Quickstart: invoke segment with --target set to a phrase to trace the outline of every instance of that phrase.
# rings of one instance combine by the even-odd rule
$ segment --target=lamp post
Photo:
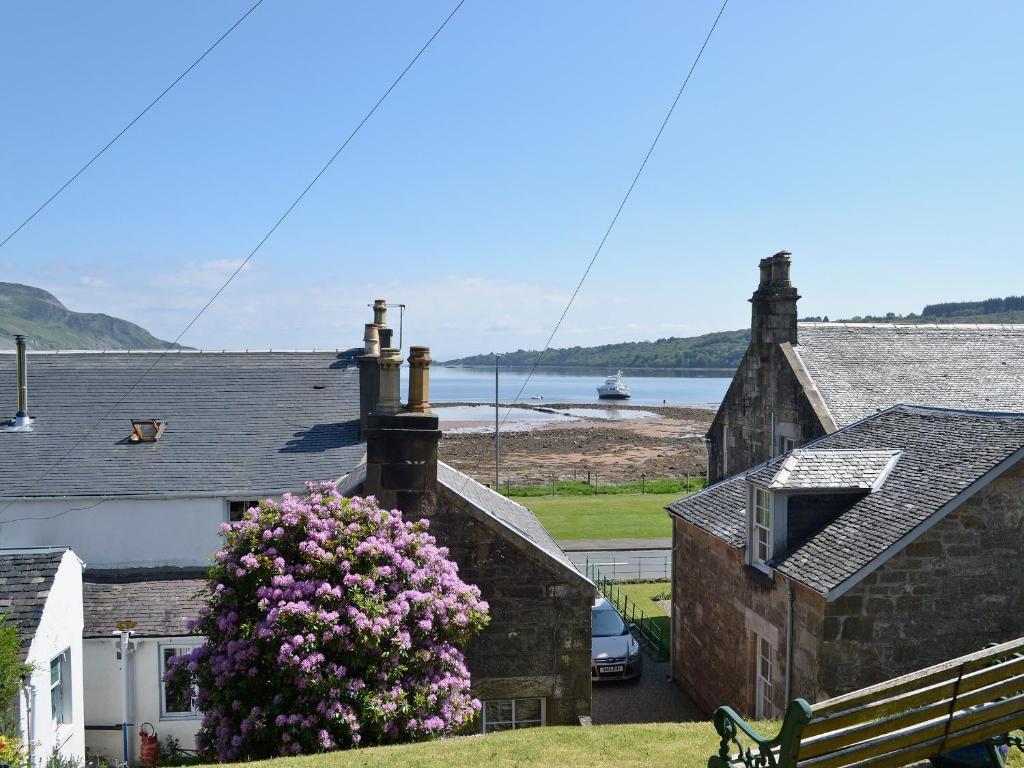
[[[495,490],[500,493],[500,434],[499,411],[499,359],[501,355],[498,353],[493,353],[495,361],[495,465]]]

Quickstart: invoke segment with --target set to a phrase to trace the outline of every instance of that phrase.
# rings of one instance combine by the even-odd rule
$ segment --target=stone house
[[[479,728],[486,732],[539,725],[573,725],[591,714],[591,612],[597,589],[579,572],[529,510],[438,460],[438,443],[442,433],[428,403],[430,351],[423,347],[411,347],[408,404],[400,405],[398,369],[392,362],[393,350],[379,348],[372,338],[377,329],[368,326],[366,353],[360,357],[363,409],[361,416],[367,448],[367,462],[338,485],[346,495],[374,495],[384,506],[400,508],[408,517],[429,519],[433,535],[448,548],[464,580],[478,586],[491,609],[491,624],[469,645],[466,655],[473,682],[473,692],[484,704]]]
[[[899,405],[861,419],[668,506],[674,525],[673,677],[707,713],[725,703],[758,718],[779,717],[791,698],[802,697],[812,702],[865,686],[998,642],[1024,635],[1024,471],[1024,415]]]
[[[707,434],[709,480],[714,482],[747,469],[781,453],[898,403],[918,403],[951,408],[1024,412],[1024,325],[799,323],[797,317],[798,292],[790,280],[790,254],[784,251],[761,261],[759,286],[750,299],[752,306],[751,342]]]
[[[82,561],[67,547],[0,549],[0,615],[13,625],[21,644],[21,660],[31,666],[14,705],[19,738],[26,750],[27,764],[32,768],[44,767],[55,753],[68,761],[84,759],[85,749],[82,626]],[[10,702],[0,702],[0,713],[7,706]]]

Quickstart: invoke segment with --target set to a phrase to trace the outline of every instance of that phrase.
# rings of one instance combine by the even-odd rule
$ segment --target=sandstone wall
[[[824,628],[822,687],[833,696],[980,649],[990,642],[1001,642],[1024,635],[1024,484],[1024,462],[1020,463],[957,509],[827,608]]]
[[[474,693],[480,700],[535,697],[545,698],[548,725],[578,724],[578,717],[591,714],[590,650],[591,646],[591,610],[595,594],[592,587],[559,566],[550,564],[495,523],[481,522],[465,500],[442,487],[431,515],[431,529],[459,565],[461,579],[479,586],[491,609],[491,623],[467,648],[467,660],[472,676]]]
[[[712,482],[748,469],[778,454],[779,437],[784,434],[795,439],[798,446],[824,434],[820,421],[812,409],[794,372],[778,344],[752,343],[735,374],[733,381],[718,411],[708,434],[709,468]],[[727,452],[728,461],[723,474],[723,457]]]
[[[772,578],[744,565],[744,552],[684,521],[674,519],[677,550],[673,561],[675,584],[673,599],[673,678],[708,715],[719,705],[726,704],[749,716],[755,712],[755,636],[760,635],[773,644],[773,701],[776,717],[785,711],[785,676],[788,653],[786,635],[789,601],[786,582],[780,577]],[[794,587],[793,664],[790,696],[815,700],[819,692],[817,683],[820,640],[825,608],[824,599],[796,583]]]

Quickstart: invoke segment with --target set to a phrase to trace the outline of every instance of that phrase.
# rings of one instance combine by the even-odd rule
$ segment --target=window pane
[[[189,713],[193,712],[192,703],[193,691],[192,686],[179,680],[173,683],[164,683],[164,712],[175,714]],[[168,662],[171,658],[188,653],[188,649],[182,648],[164,647],[162,656],[164,673],[168,670]]]
[[[517,727],[521,727],[525,721],[535,721],[538,725],[541,720],[541,699],[522,699],[516,701],[515,710],[515,715]]]
[[[489,733],[503,731],[511,730],[513,726],[511,722],[491,723],[489,720],[485,728],[485,733]]]
[[[52,686],[60,682],[60,656],[51,661],[50,666],[50,680],[51,686]]]
[[[489,726],[501,722],[512,724],[513,716],[513,703],[510,699],[501,701],[495,701],[485,702],[485,718]]]

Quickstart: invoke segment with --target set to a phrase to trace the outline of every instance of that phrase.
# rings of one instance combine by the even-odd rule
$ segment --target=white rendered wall
[[[83,619],[82,596],[82,564],[75,552],[68,551],[64,554],[45,604],[42,616],[30,646],[26,661],[34,667],[30,682],[34,689],[32,701],[34,756],[36,766],[44,765],[56,747],[63,757],[85,760],[84,726],[85,716],[83,686],[84,672],[82,642]],[[71,695],[71,723],[54,724],[51,715],[50,688],[50,661],[69,648],[71,668],[70,691],[65,687],[65,695]]]
[[[135,638],[135,652],[129,654],[130,699],[129,704],[129,719],[132,724],[129,736],[130,763],[139,758],[139,731],[142,723],[148,722],[153,725],[162,741],[173,734],[185,749],[195,749],[195,737],[202,718],[160,717],[160,665],[159,648],[162,643],[186,644],[203,642],[203,637],[174,638]],[[90,726],[119,726],[122,721],[121,661],[116,658],[115,637],[108,639],[85,639],[84,646],[86,669],[85,682],[86,724]],[[98,729],[94,727],[86,730],[86,744],[89,754],[105,757],[111,762],[122,759],[122,736],[120,730]]]
[[[185,498],[181,499],[111,500],[96,505],[96,499],[72,499],[56,501],[20,501],[6,509],[0,521],[0,537],[5,547],[71,546],[90,569],[167,566],[207,566],[210,558],[220,547],[219,525],[227,519],[227,504],[224,498]]]

